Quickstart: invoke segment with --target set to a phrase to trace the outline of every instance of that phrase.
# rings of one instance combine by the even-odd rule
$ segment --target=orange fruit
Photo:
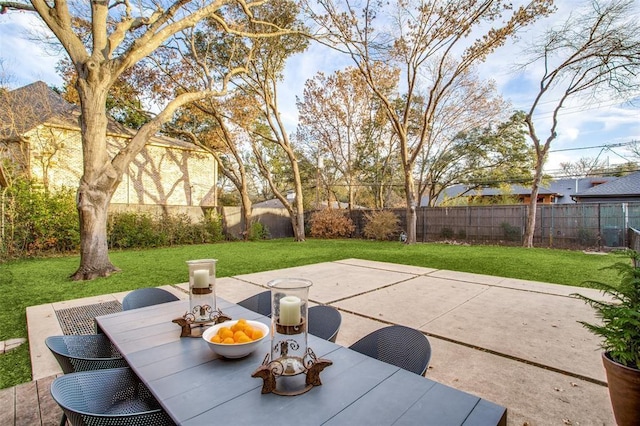
[[[219,329],[218,333],[224,341],[225,338],[233,338],[234,332],[228,327],[223,327]]]
[[[252,340],[257,340],[263,337],[263,335],[264,335],[262,331],[258,329],[254,329],[251,335]]]
[[[211,342],[216,343],[221,343],[222,341],[222,337],[221,339],[220,335],[216,334],[211,338]]]
[[[248,325],[243,329],[244,333],[248,336],[251,336],[254,330],[255,329]]]
[[[236,341],[238,343],[247,343],[252,341],[252,339],[248,336],[244,334],[243,335],[239,337]]]
[[[233,338],[232,337],[228,337],[224,339],[223,339],[222,343],[225,344],[234,344],[235,342]]]
[[[244,331],[236,331],[233,336],[233,338],[235,342],[239,342],[241,338],[246,337],[248,337],[247,334],[246,335]]]

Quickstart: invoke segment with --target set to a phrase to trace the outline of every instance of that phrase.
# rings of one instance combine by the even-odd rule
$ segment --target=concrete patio
[[[389,324],[400,324],[416,328],[427,334],[432,345],[433,353],[427,377],[507,407],[509,425],[614,425],[597,339],[579,324],[577,320],[596,321],[593,311],[581,301],[571,297],[571,293],[578,292],[597,298],[602,296],[594,290],[543,283],[353,259],[217,279],[217,295],[234,303],[263,290],[271,279],[285,277],[302,277],[312,280],[310,298],[312,302],[333,305],[341,311],[343,320],[337,342],[346,347],[371,331]],[[120,302],[126,292],[31,307],[26,310],[34,381],[47,381],[61,372],[55,360],[44,344],[45,336],[63,333],[60,312],[72,312],[75,307],[111,307],[115,301]],[[186,299],[184,284],[163,287]]]

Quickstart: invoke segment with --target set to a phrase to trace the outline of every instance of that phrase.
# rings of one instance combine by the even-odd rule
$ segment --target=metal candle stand
[[[222,313],[216,306],[215,285],[215,273],[216,259],[187,260],[189,271],[189,293],[190,311],[187,311],[183,317],[173,320],[173,322],[181,326],[181,337],[200,337],[207,326],[231,320],[231,318]]]
[[[181,326],[181,333],[180,337],[201,337],[205,329],[211,325],[216,324],[232,320],[232,318],[226,315],[219,309],[214,313],[210,306],[205,306],[203,307],[197,306],[193,309],[197,309],[198,316],[202,315],[202,309],[209,313],[209,320],[203,321],[196,321],[196,313],[192,312],[186,312],[184,316],[173,320],[173,322]]]
[[[263,379],[262,393],[271,393],[288,396],[297,395],[307,392],[314,386],[321,386],[320,372],[333,363],[329,360],[318,358],[311,348],[307,348],[308,322],[308,290],[312,283],[308,280],[293,278],[272,280],[268,285],[271,289],[272,303],[271,351],[265,357],[261,365],[251,376]],[[295,376],[306,375],[304,384]]]

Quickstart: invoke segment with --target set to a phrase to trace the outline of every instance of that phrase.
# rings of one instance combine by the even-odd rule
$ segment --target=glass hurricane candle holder
[[[210,322],[217,311],[216,304],[215,289],[216,259],[203,259],[199,260],[193,260],[187,261],[189,272],[189,289],[190,311],[195,316],[194,323]]]
[[[305,357],[307,353],[308,319],[308,292],[312,282],[308,280],[299,278],[283,278],[274,280],[267,283],[271,290],[272,308],[271,349],[271,360],[281,364],[281,376],[291,376],[306,372]]]

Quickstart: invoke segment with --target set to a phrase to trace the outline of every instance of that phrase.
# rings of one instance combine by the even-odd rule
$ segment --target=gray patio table
[[[319,357],[331,360],[333,364],[320,373],[322,384],[299,396],[284,396],[261,393],[262,380],[251,376],[269,351],[270,338],[266,338],[259,349],[245,358],[231,360],[219,357],[211,351],[201,338],[180,337],[180,327],[171,321],[188,311],[188,301],[183,300],[96,317],[96,327],[109,337],[138,376],[147,386],[173,420],[180,425],[323,425],[506,425],[506,408],[491,402],[366,356],[342,346],[308,335],[308,345]],[[269,324],[269,319],[218,297],[217,306],[227,315],[234,319],[243,318],[257,320]]]

